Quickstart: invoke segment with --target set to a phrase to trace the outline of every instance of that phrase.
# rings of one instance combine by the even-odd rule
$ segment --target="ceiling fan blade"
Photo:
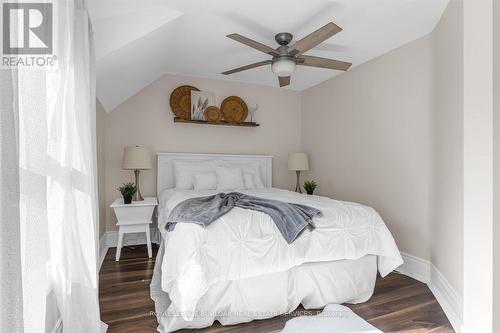
[[[220,73],[226,75],[227,75],[242,71],[258,67],[270,64],[273,62],[270,60],[264,60],[266,61],[262,61],[255,63],[251,64],[240,67],[230,70]]]
[[[302,54],[318,45],[324,41],[328,39],[342,30],[342,29],[334,23],[330,22],[321,28],[311,33],[293,44],[290,48],[292,55],[298,55]]]
[[[235,33],[225,36],[227,37],[244,44],[260,51],[270,55],[277,56],[278,54],[275,50],[270,47],[266,45],[248,38],[243,36],[236,33]]]
[[[286,77],[279,77],[279,81],[280,87],[286,86],[290,84],[290,76]]]
[[[351,67],[352,63],[345,62],[332,59],[325,58],[313,56],[302,55],[298,59],[297,64],[300,65],[315,67],[346,71]]]

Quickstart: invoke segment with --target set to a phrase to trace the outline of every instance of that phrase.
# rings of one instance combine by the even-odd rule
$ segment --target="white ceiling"
[[[225,37],[229,33],[238,33],[266,44],[275,48],[274,34],[283,31],[292,32],[295,41],[331,21],[343,28],[341,32],[306,54],[321,56],[351,62],[356,66],[433,31],[449,0],[222,0],[89,0],[89,9],[94,28],[97,63],[97,95],[106,110],[111,110],[165,73],[171,73],[237,81],[277,87],[277,79],[267,66],[227,76],[221,75],[222,71],[270,58],[265,54]],[[286,89],[303,90],[342,73],[337,71],[299,66],[292,76],[291,85]]]

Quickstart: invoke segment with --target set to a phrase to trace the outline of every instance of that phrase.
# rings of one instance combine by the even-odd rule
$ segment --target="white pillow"
[[[209,190],[215,190],[217,186],[217,180],[216,173],[214,172],[194,172],[194,190],[196,191]]]
[[[252,175],[254,179],[255,188],[260,189],[265,188],[265,187],[262,181],[260,174],[260,172],[256,172],[244,171],[247,173]]]
[[[220,191],[244,189],[243,174],[241,169],[237,168],[216,167],[215,171],[217,179],[217,190]]]
[[[219,166],[234,168],[239,168],[245,173],[250,173],[254,174],[255,189],[256,188],[265,188],[262,178],[260,170],[260,164],[257,162],[246,163],[244,162],[221,162],[223,163]]]
[[[202,161],[188,161],[174,160],[173,163],[174,167],[175,181],[175,187],[178,189],[188,190],[194,188],[194,172],[214,172],[217,165],[221,162],[216,160]]]
[[[255,175],[252,173],[244,172],[243,175],[244,185],[245,189],[254,189],[256,188],[255,183]]]

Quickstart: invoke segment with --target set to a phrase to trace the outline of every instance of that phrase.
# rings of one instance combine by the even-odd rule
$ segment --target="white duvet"
[[[374,209],[355,203],[337,201],[325,197],[305,195],[279,189],[270,188],[255,190],[241,190],[240,192],[260,197],[307,205],[320,209],[323,215],[314,218],[316,229],[312,231],[306,230],[291,244],[287,244],[269,216],[260,212],[235,208],[225,215],[205,228],[198,225],[179,222],[173,232],[166,232],[164,226],[166,219],[173,208],[182,201],[190,198],[215,194],[216,191],[165,190],[160,197],[158,225],[165,242],[165,254],[162,264],[162,287],[181,314],[184,320],[192,320],[198,302],[211,286],[219,282],[242,279],[287,270],[302,263],[330,261],[346,259],[357,259],[369,254],[378,256],[378,270],[383,277],[403,263],[399,251],[391,234],[378,214]]]

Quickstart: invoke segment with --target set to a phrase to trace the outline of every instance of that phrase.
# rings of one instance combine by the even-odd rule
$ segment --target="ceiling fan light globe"
[[[282,59],[275,61],[272,65],[272,70],[275,75],[279,77],[287,77],[289,76],[295,71],[296,65],[295,61],[291,59]]]

